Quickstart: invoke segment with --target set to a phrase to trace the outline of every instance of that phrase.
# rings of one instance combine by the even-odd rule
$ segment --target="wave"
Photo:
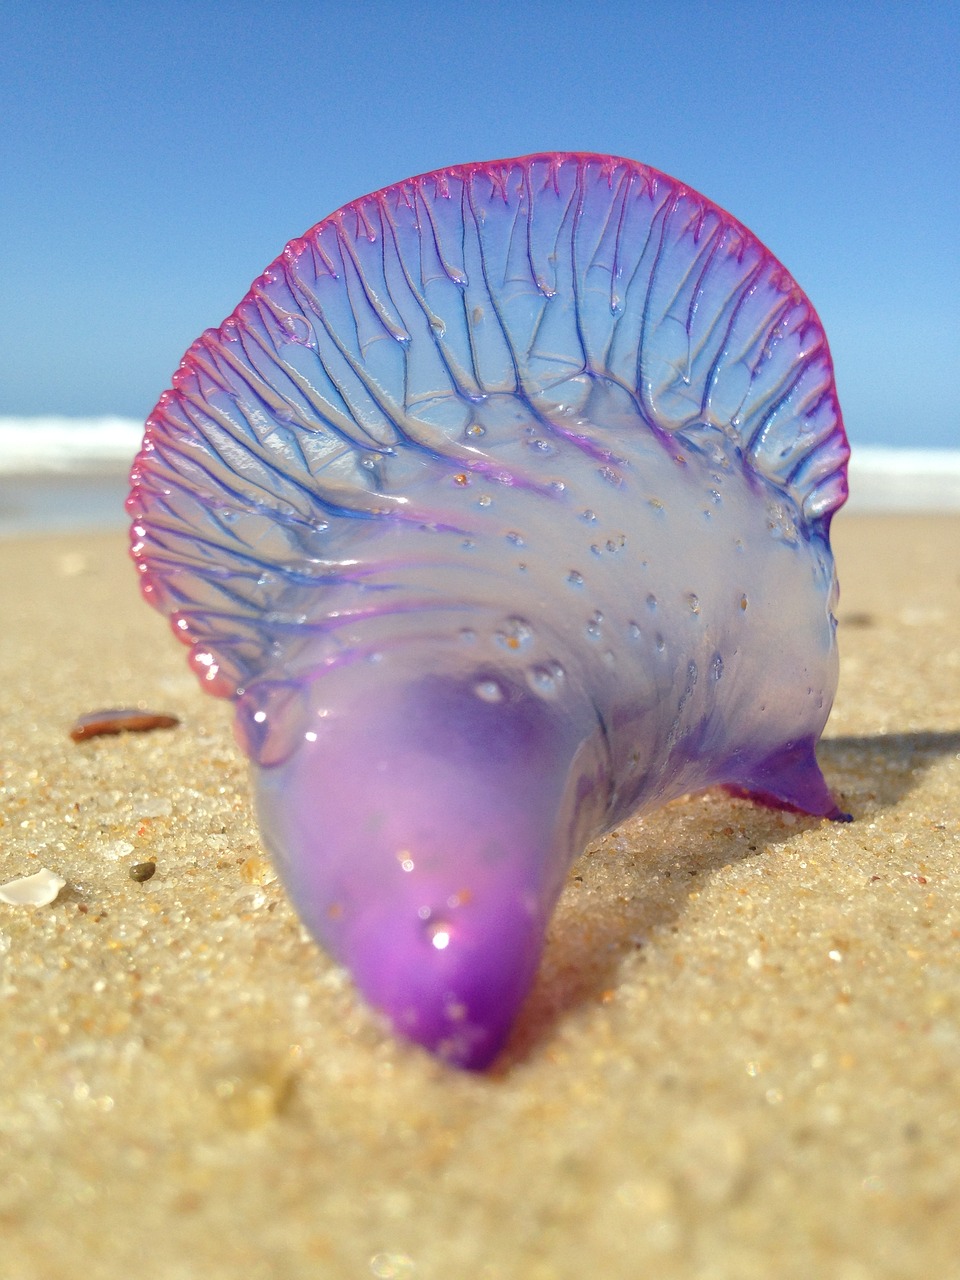
[[[0,416],[0,475],[83,475],[126,472],[139,448],[144,426],[140,420],[120,416],[72,417],[50,415],[31,417]],[[906,449],[854,444],[849,470],[850,498],[847,510],[854,512],[960,511],[960,450]]]
[[[848,473],[850,496],[846,510],[854,513],[960,512],[960,450],[924,449],[907,449],[853,444]]]
[[[129,466],[138,450],[143,433],[143,422],[137,419],[108,415],[99,417],[79,418],[52,415],[29,417],[0,416],[0,474],[29,474],[116,469]]]

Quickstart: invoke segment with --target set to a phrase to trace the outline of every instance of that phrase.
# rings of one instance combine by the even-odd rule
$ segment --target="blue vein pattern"
[[[361,521],[389,520],[443,528],[436,481],[453,473],[480,473],[506,483],[543,489],[550,480],[549,462],[510,450],[522,423],[571,442],[587,456],[610,456],[610,418],[693,445],[718,437],[748,472],[785,495],[812,536],[826,537],[830,517],[846,498],[846,446],[826,339],[815,312],[793,279],[749,231],[706,199],[663,174],[627,159],[577,154],[552,154],[446,169],[395,185],[345,206],[286,247],[226,321],[194,342],[152,414],[132,478],[133,550],[146,596],[171,616],[175,630],[218,675],[211,691],[227,694],[266,666],[275,629],[296,618],[283,612],[293,590],[343,581],[341,541]]]

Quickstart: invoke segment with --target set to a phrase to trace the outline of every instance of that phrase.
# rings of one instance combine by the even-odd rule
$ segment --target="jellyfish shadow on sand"
[[[750,858],[769,856],[774,849],[821,825],[822,820],[801,814],[785,814],[715,790],[680,799],[645,817],[634,819],[590,846],[574,866],[550,930],[540,973],[507,1045],[494,1066],[492,1075],[505,1075],[537,1053],[554,1036],[562,1022],[581,1007],[597,1003],[620,982],[624,963],[665,932],[680,932],[689,895],[696,882],[705,883],[724,868]],[[837,737],[822,740],[817,751],[823,770],[842,805],[852,813],[853,824],[832,827],[837,840],[858,840],[858,822],[895,807],[920,785],[924,774],[942,758],[960,752],[960,732],[922,732]]]

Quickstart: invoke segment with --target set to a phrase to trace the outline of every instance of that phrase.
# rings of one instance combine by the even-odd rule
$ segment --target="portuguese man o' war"
[[[549,154],[438,170],[352,202],[288,245],[223,324],[195,341],[149,419],[132,478],[133,551],[146,598],[169,616],[205,689],[234,700],[238,738],[250,759],[263,837],[306,926],[399,1032],[457,1066],[483,1068],[502,1046],[538,967],[547,925],[570,865],[588,841],[639,811],[715,783],[816,816],[842,818],[813,754],[836,692],[835,581],[829,522],[846,497],[846,444],[826,339],[812,306],[781,264],[734,218],[679,182],[631,160],[586,154]]]

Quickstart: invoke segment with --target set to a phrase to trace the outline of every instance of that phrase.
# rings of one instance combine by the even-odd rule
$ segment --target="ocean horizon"
[[[118,529],[129,523],[124,510],[128,470],[141,444],[143,422],[122,416],[76,417],[47,415],[31,417],[0,416],[0,537]],[[854,443],[849,468],[850,498],[844,510],[852,514],[909,513],[937,514],[960,512],[960,449],[906,448]]]

